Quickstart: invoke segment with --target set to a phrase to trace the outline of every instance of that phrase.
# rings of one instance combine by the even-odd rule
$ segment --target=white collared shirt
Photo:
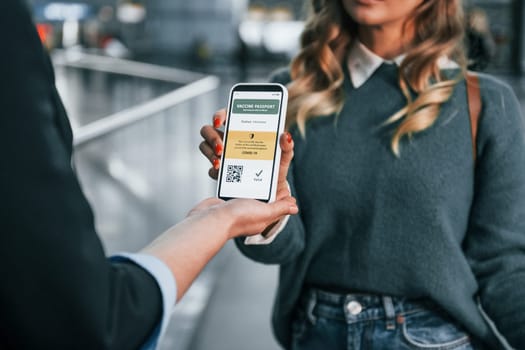
[[[406,56],[406,54],[399,55],[392,60],[387,60],[377,55],[360,42],[356,40],[350,49],[347,59],[347,66],[352,84],[356,89],[363,85],[382,64],[385,63],[400,65]],[[438,61],[438,67],[441,69],[459,68],[459,65],[445,56],[442,56]]]

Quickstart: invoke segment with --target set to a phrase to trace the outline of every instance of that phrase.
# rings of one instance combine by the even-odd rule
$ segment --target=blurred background
[[[74,131],[76,165],[85,191],[95,211],[97,227],[108,254],[123,250],[136,251],[175,222],[181,220],[192,206],[205,197],[214,195],[215,183],[207,177],[208,163],[198,151],[200,126],[210,122],[214,111],[226,105],[230,86],[239,81],[265,81],[272,71],[288,64],[299,48],[299,38],[306,12],[306,0],[191,0],[108,0],[58,1],[28,0],[41,39],[51,54],[56,71],[58,88],[70,117]],[[176,309],[168,333],[162,344],[161,349],[229,349],[279,349],[270,331],[271,304],[276,285],[277,267],[255,264],[239,254],[229,243],[205,270]],[[522,0],[470,0],[466,4],[471,69],[485,71],[496,75],[511,84],[525,109],[525,6]]]

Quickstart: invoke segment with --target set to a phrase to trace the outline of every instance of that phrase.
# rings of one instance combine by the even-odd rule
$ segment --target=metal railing
[[[56,66],[65,66],[92,70],[116,74],[121,74],[131,76],[157,80],[182,84],[187,84],[203,78],[203,74],[186,70],[140,62],[117,58],[90,54],[78,51],[70,51],[56,50],[53,55],[53,64]]]
[[[203,78],[147,102],[116,113],[100,119],[82,127],[77,128],[74,132],[74,146],[78,148],[94,140],[155,115],[176,105],[189,100],[217,88],[219,84],[219,79],[211,75]]]
[[[78,52],[58,51],[53,56],[53,62],[56,66],[71,67],[98,71],[115,74],[119,74],[182,84],[186,85],[151,100],[107,116],[81,127],[74,129],[74,147],[79,148],[103,136],[107,135],[155,115],[176,105],[218,88],[219,84],[219,78],[212,75],[206,75],[180,69],[109,57],[100,56]]]

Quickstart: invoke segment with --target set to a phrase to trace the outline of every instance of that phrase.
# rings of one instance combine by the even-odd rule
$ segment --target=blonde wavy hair
[[[406,56],[399,68],[399,85],[407,101],[406,106],[389,117],[384,123],[389,124],[400,121],[394,131],[391,141],[391,150],[399,157],[400,140],[405,136],[409,137],[430,127],[437,119],[441,104],[449,99],[457,82],[461,80],[466,70],[466,61],[463,46],[464,27],[461,0],[424,0],[405,23],[412,21],[415,29],[415,36],[411,46],[407,48]],[[344,104],[343,82],[344,78],[342,66],[350,44],[357,35],[358,26],[343,9],[342,0],[312,0],[311,5],[312,9],[301,37],[301,50],[291,62],[291,81],[288,85],[289,95],[289,103],[287,117],[287,126],[297,123],[300,132],[304,137],[306,121],[312,117],[339,114]],[[460,65],[461,73],[455,79],[448,79],[442,75],[438,67],[438,59],[445,55]]]

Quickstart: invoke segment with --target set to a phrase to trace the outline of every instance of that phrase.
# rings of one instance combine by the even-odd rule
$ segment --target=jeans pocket
[[[437,349],[441,350],[460,349],[472,349],[469,336],[465,330],[449,317],[440,311],[423,310],[404,316],[405,318],[402,328],[402,333],[404,340],[411,348],[418,349]]]

